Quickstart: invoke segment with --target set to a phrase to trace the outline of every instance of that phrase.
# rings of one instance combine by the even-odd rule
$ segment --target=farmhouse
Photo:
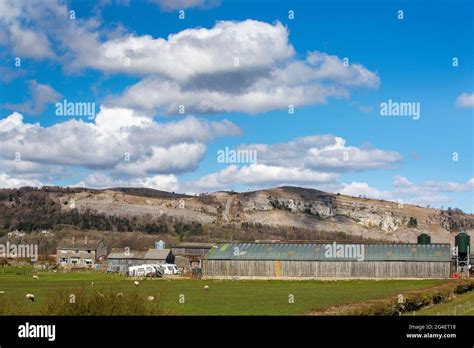
[[[131,250],[127,248],[113,248],[107,258],[108,263],[107,272],[117,272],[125,274],[127,273],[130,266],[135,266],[143,264],[151,264],[174,263],[175,258],[170,249],[165,249]]]
[[[223,243],[213,247],[202,261],[203,276],[210,278],[306,278],[310,279],[323,278],[450,278],[450,244],[371,244],[357,243],[353,244],[333,243]]]
[[[74,237],[71,239],[61,241],[57,249],[57,264],[62,266],[78,268],[83,267],[93,267],[98,262],[105,260],[107,253],[106,245],[101,240],[88,240],[87,236],[83,241],[77,241]]]

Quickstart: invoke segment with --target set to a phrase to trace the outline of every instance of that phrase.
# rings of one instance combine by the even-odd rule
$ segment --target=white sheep
[[[153,301],[155,299],[154,296],[148,296],[147,299],[149,301]]]
[[[93,287],[94,286],[94,282],[91,282],[91,286]]]
[[[32,294],[28,293],[27,295],[26,293],[26,299],[29,301],[34,302],[35,300],[35,296]]]
[[[204,288],[205,291],[209,291],[209,286],[207,285],[205,285]]]
[[[119,297],[123,297],[123,293],[122,292],[118,292],[116,296]]]
[[[105,296],[105,295],[101,293],[97,293],[98,296],[102,298],[106,297]]]
[[[134,281],[134,284],[135,286],[139,286],[139,282],[138,281]]]
[[[39,277],[37,275],[33,275],[33,279],[39,279]]]

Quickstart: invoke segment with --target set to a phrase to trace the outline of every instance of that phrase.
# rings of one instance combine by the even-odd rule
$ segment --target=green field
[[[434,305],[429,307],[427,307],[415,312],[415,315],[474,315],[474,291],[472,291],[467,293],[455,296],[457,297],[451,301]]]
[[[150,279],[141,281],[138,287],[133,285],[133,280],[117,275],[98,273],[38,273],[39,279],[32,279],[31,270],[4,268],[0,270],[0,302],[14,304],[14,314],[22,315],[41,314],[41,310],[48,298],[59,292],[78,293],[81,288],[90,293],[109,291],[128,293],[137,292],[144,297],[153,296],[160,301],[160,306],[168,314],[189,315],[286,315],[303,314],[337,304],[383,298],[412,290],[430,287],[444,283],[447,280],[378,280],[313,281],[255,280],[203,280],[181,279]],[[24,298],[27,293],[35,294],[35,303],[29,302]],[[209,291],[204,291],[204,285],[209,285]],[[183,298],[184,294],[184,303],[179,303]],[[292,298],[295,303],[290,303]]]

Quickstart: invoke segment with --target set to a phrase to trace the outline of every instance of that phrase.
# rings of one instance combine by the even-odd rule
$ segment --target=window
[[[87,265],[92,265],[93,263],[92,259],[84,259],[84,264]]]

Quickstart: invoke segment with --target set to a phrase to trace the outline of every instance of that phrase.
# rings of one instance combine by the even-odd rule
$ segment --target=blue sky
[[[139,186],[190,193],[232,189],[247,190],[286,184],[438,207],[454,206],[473,213],[473,99],[473,3],[469,1],[224,1],[186,0],[175,2],[164,0],[134,1],[20,1],[0,0],[0,159],[0,187],[32,185]],[[85,115],[57,116],[56,103],[65,100],[76,103],[96,103],[96,119],[88,119]],[[396,103],[416,103],[421,109],[418,120],[411,116],[381,116],[380,104],[390,100]],[[217,163],[217,152],[227,147],[232,150],[256,150],[258,163]],[[289,114],[288,105],[295,105],[295,114]],[[183,114],[178,113],[178,105],[186,106]],[[185,18],[179,19],[179,10],[184,10]],[[124,151],[130,154],[130,160],[124,160]],[[458,66],[453,66],[453,58],[458,58]],[[289,11],[294,11],[294,19],[289,18]],[[73,10],[76,18],[67,18]]]

